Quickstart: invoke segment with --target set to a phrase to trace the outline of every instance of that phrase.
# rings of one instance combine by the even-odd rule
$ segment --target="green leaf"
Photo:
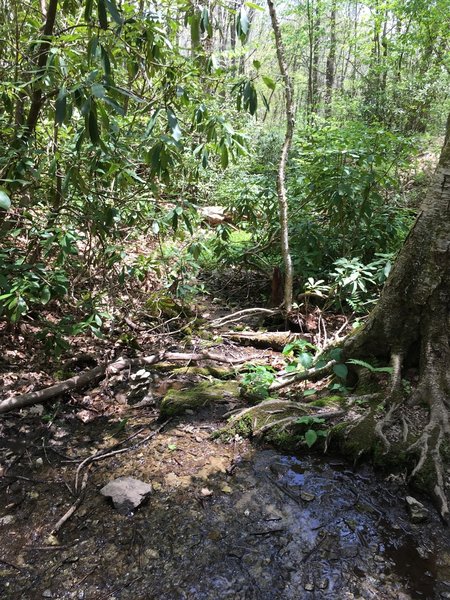
[[[331,360],[333,360],[340,361],[342,357],[342,349],[338,348],[335,348],[331,350],[329,355]]]
[[[45,305],[46,304],[48,303],[51,297],[51,293],[49,288],[48,286],[44,286],[41,291],[40,297],[41,303]]]
[[[264,9],[263,7],[259,5],[249,1],[250,2],[245,2],[245,6],[246,6],[251,9],[262,11],[264,11]]]
[[[94,96],[98,98],[104,98],[106,92],[104,86],[96,83],[91,86],[91,91]]]
[[[98,15],[100,26],[101,28],[105,30],[108,28],[108,24],[106,7],[105,0],[97,0],[98,2]]]
[[[243,44],[247,41],[250,28],[250,23],[247,12],[244,5],[242,5],[239,12],[236,24],[236,30],[242,44]]]
[[[180,127],[179,127],[177,118],[172,109],[168,108],[167,110],[167,114],[169,127],[171,129],[172,133],[172,137],[177,141],[181,140],[182,134]]]
[[[333,366],[333,371],[340,379],[345,380],[348,374],[348,369],[346,365],[341,363],[340,363]]]
[[[199,13],[191,14],[190,21],[191,43],[193,48],[197,48],[200,44],[200,24],[201,18]]]
[[[271,78],[267,76],[263,75],[262,77],[263,81],[268,88],[273,91],[276,87],[276,85],[275,81]]]
[[[308,397],[316,394],[318,389],[312,388],[309,389],[304,391],[303,394],[304,397]]]
[[[61,88],[58,94],[55,104],[55,123],[60,125],[64,122],[66,114],[67,104],[67,92],[65,88]]]
[[[298,356],[298,360],[301,365],[306,369],[308,369],[312,366],[313,360],[312,356],[308,353],[307,352],[303,352]]]
[[[229,163],[229,159],[228,150],[226,146],[224,144],[221,149],[221,164],[222,168],[226,169]]]
[[[7,211],[11,206],[11,201],[8,195],[5,191],[1,190],[0,191],[0,209]]]
[[[95,106],[92,106],[89,113],[88,122],[88,128],[89,136],[91,141],[94,145],[98,145],[100,142],[100,138],[99,131]]]
[[[110,14],[112,18],[118,25],[122,25],[124,21],[119,12],[117,8],[115,0],[106,0],[106,4],[108,11]]]
[[[350,364],[352,364],[366,368],[370,371],[374,373],[379,372],[391,374],[393,370],[393,368],[388,366],[384,367],[375,367],[369,363],[366,362],[362,360],[354,359],[349,359],[347,362]]]
[[[316,442],[318,436],[317,435],[316,431],[310,429],[305,433],[304,438],[306,443],[309,448]]]
[[[254,60],[253,63],[254,68],[257,70],[259,70],[261,66],[261,62],[258,60]]]
[[[86,0],[84,17],[86,22],[87,22],[91,21],[92,15],[93,4],[93,0]]]

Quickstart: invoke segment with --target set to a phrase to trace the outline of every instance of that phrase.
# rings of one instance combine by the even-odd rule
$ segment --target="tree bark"
[[[42,34],[42,41],[40,42],[37,54],[37,72],[39,73],[44,71],[51,45],[51,40],[55,23],[58,4],[58,0],[50,0],[46,13],[46,18]],[[43,93],[39,84],[34,86],[31,97],[31,103],[25,126],[25,130],[23,136],[24,141],[28,139],[34,131],[43,105]]]
[[[284,82],[285,94],[286,128],[285,137],[280,156],[277,177],[277,191],[279,206],[279,214],[281,233],[281,247],[285,271],[284,294],[284,307],[287,313],[292,309],[293,293],[293,276],[292,261],[289,248],[288,217],[288,205],[286,185],[286,169],[289,153],[292,143],[294,128],[294,115],[293,86],[288,71],[283,42],[279,23],[274,4],[272,0],[267,0],[270,15],[275,39],[277,57],[280,71]]]
[[[330,27],[329,50],[326,63],[326,69],[325,82],[326,86],[325,95],[325,113],[328,118],[331,113],[331,106],[333,94],[333,90],[335,75],[336,47],[337,43],[336,38],[336,0],[333,0],[331,9],[330,22]]]
[[[449,511],[444,482],[444,470],[441,453],[443,443],[450,433],[450,347],[449,342],[450,316],[450,118],[449,114],[445,142],[432,183],[412,229],[397,259],[383,291],[379,302],[361,331],[348,339],[344,349],[346,356],[393,358],[394,378],[392,389],[386,401],[388,409],[386,416],[376,428],[384,443],[389,446],[388,436],[383,433],[395,422],[398,407],[403,404],[401,382],[403,366],[415,364],[419,370],[419,382],[409,401],[427,403],[430,417],[428,424],[424,424],[423,433],[410,449],[418,458],[412,477],[419,477],[434,470],[432,493],[438,502],[442,516],[447,518]]]

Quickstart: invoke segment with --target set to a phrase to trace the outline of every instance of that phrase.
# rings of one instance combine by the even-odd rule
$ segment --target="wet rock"
[[[123,514],[127,514],[141,505],[146,498],[152,491],[152,486],[140,480],[129,477],[120,477],[110,482],[99,491],[103,496],[111,498],[116,509]]]
[[[428,509],[424,505],[414,498],[408,495],[405,499],[410,519],[414,523],[421,523],[427,520],[429,513]]]
[[[329,579],[327,578],[323,578],[319,581],[318,586],[318,588],[322,590],[326,590],[329,586]]]
[[[310,502],[314,500],[316,496],[313,494],[302,490],[300,494],[300,496],[303,501]]]
[[[270,466],[270,471],[274,474],[280,477],[284,476],[287,472],[289,470],[289,466],[280,462],[273,462]]]

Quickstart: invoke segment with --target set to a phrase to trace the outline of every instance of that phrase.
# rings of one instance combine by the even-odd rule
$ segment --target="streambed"
[[[450,598],[450,539],[432,508],[427,524],[411,524],[404,506],[404,488],[394,481],[387,482],[368,468],[355,470],[341,461],[316,457],[302,458],[281,454],[270,449],[255,449],[239,438],[230,444],[209,440],[210,416],[204,421],[192,416],[166,430],[147,447],[104,465],[93,474],[83,505],[59,534],[58,547],[51,547],[42,541],[47,522],[54,521],[66,506],[55,490],[62,494],[60,482],[48,483],[56,474],[50,467],[36,479],[48,482],[31,486],[25,479],[15,481],[15,494],[21,486],[23,500],[9,511],[12,521],[1,524],[0,598],[7,599],[57,598],[61,599],[174,600],[293,600],[314,598],[367,599]],[[147,503],[129,516],[119,514],[98,492],[108,477],[131,473],[154,482],[154,491]],[[7,489],[2,488],[2,507],[8,507]]]

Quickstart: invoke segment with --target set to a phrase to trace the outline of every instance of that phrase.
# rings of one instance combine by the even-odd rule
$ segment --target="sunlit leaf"
[[[1,190],[0,191],[0,209],[7,211],[11,206],[11,201],[8,195],[5,191]]]

